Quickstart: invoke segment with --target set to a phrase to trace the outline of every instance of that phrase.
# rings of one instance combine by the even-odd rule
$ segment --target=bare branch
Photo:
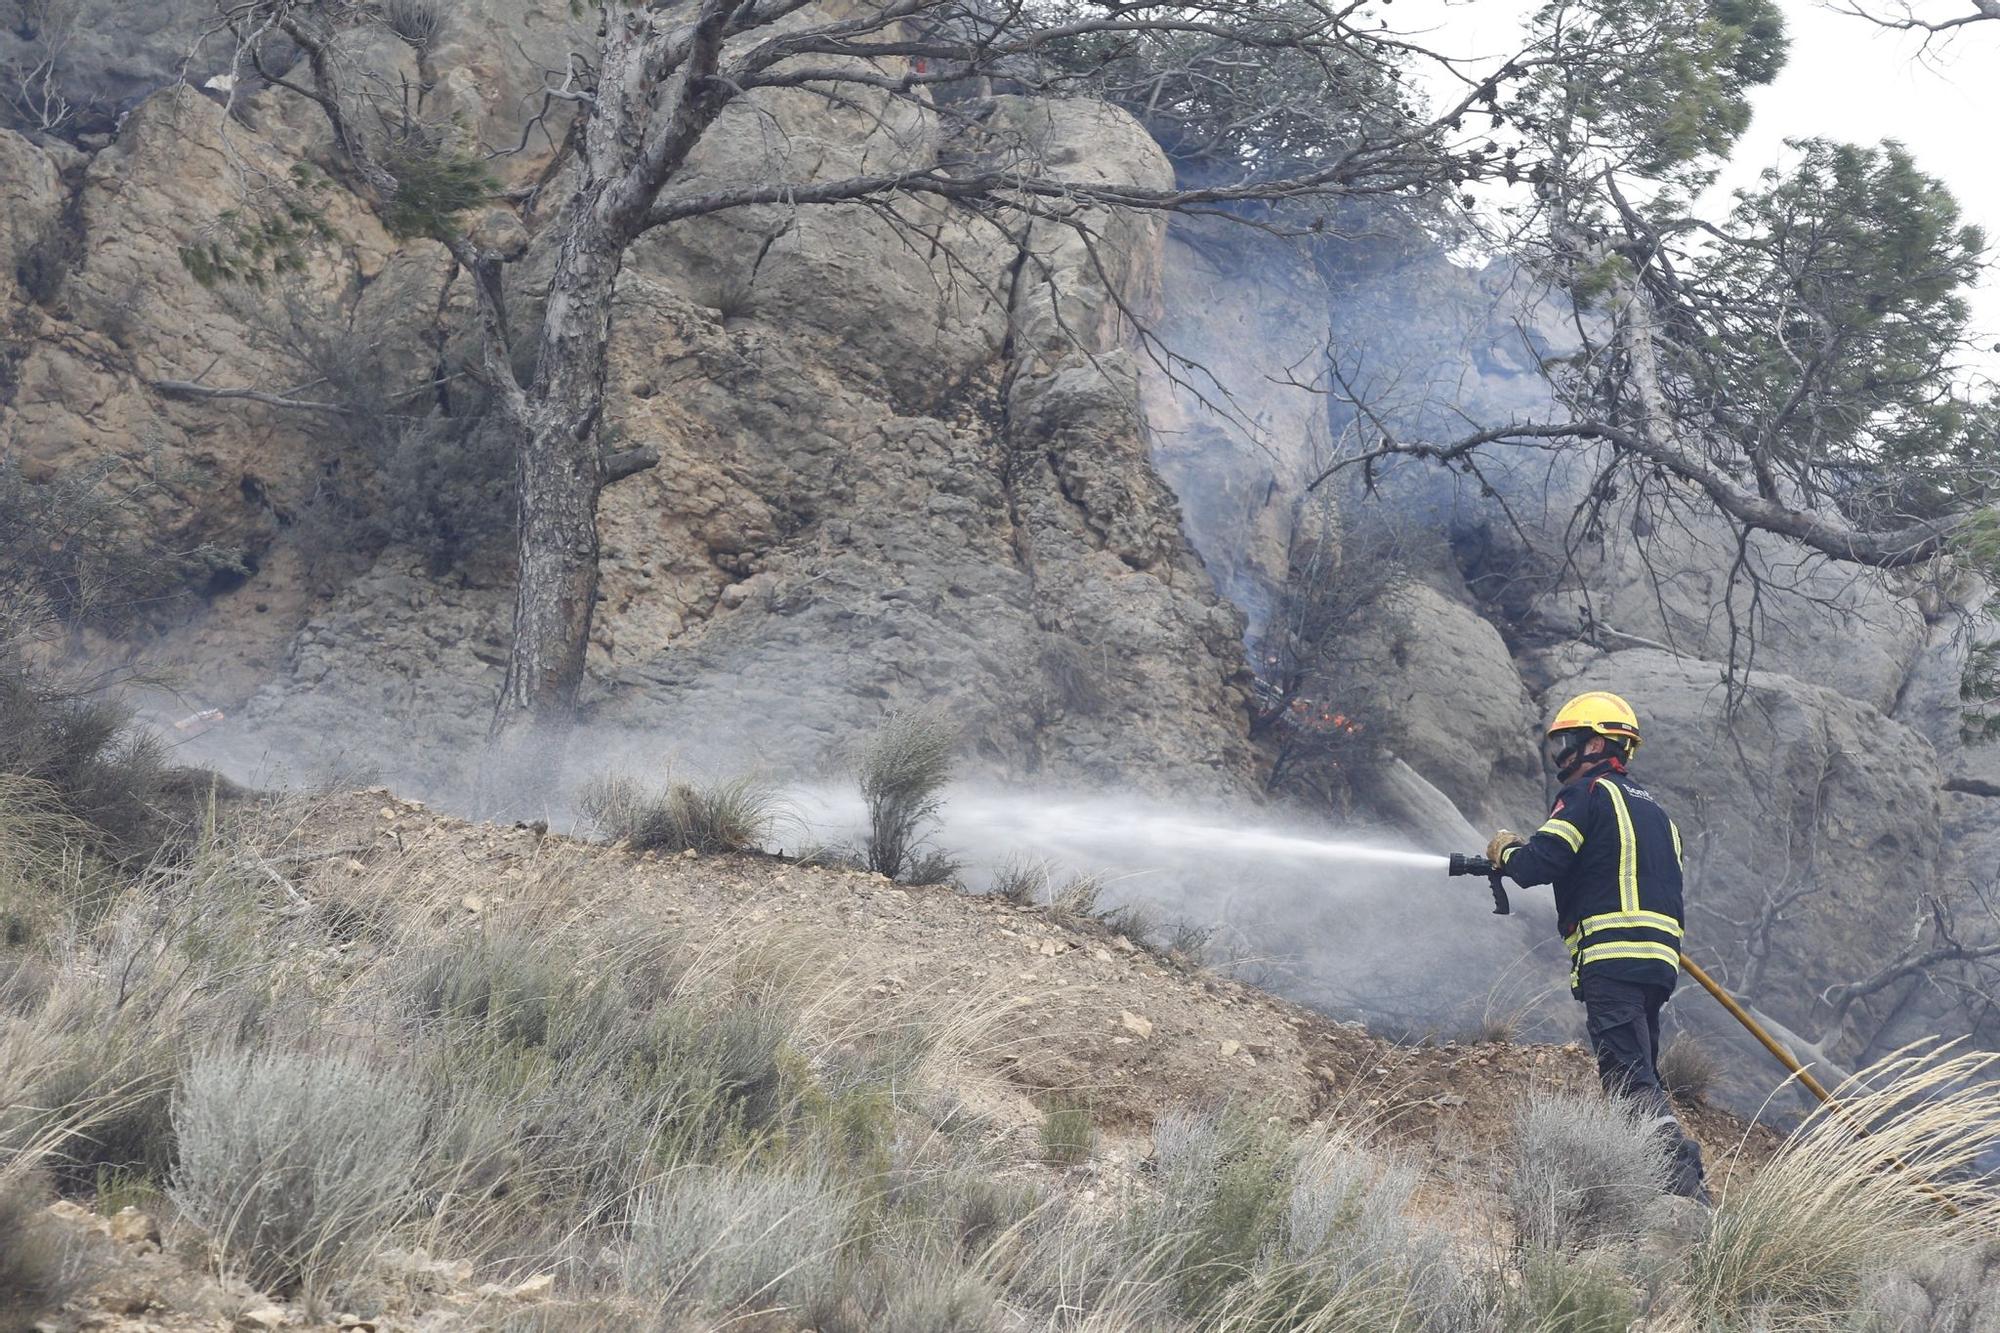
[[[340,404],[305,400],[245,387],[214,387],[181,380],[151,380],[148,387],[168,397],[186,400],[245,400],[283,409],[321,412],[337,415],[349,415],[353,409]]]

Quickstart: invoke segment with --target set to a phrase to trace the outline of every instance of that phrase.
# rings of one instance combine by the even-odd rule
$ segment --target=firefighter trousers
[[[1700,1147],[1681,1127],[1658,1075],[1659,1014],[1669,995],[1666,987],[1636,984],[1596,975],[1587,969],[1582,975],[1580,990],[1586,1009],[1586,1025],[1606,1092],[1630,1100],[1652,1123],[1667,1145],[1669,1156],[1668,1188],[1671,1193],[1707,1201]]]

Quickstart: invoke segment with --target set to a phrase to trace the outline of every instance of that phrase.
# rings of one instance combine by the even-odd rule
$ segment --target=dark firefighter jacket
[[[1545,824],[1525,843],[1502,854],[1505,873],[1524,888],[1552,882],[1559,925],[1572,956],[1571,986],[1578,993],[1583,971],[1634,983],[1673,987],[1677,977],[1684,916],[1681,837],[1678,828],[1646,790],[1625,775],[1599,769],[1562,789]]]

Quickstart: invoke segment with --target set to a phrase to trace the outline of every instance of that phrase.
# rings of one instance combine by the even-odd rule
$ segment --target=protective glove
[[[1513,847],[1524,845],[1525,839],[1509,830],[1501,829],[1495,834],[1486,846],[1486,858],[1496,866],[1501,865],[1506,851]]]

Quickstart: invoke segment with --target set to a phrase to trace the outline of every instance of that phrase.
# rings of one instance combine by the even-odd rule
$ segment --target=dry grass
[[[1839,1109],[1820,1108],[1789,1137],[1783,1149],[1753,1179],[1720,1199],[1707,1237],[1691,1257],[1678,1303],[1693,1324],[1732,1322],[1790,1328],[1841,1328],[1863,1313],[1870,1277],[1988,1244],[2000,1235],[2000,1203],[1973,1166],[2000,1121],[2000,1084],[1994,1077],[2000,1056],[1945,1048],[1902,1051],[1835,1091]]]
[[[1662,1084],[1674,1099],[1694,1105],[1705,1104],[1711,1091],[1723,1075],[1720,1060],[1689,1032],[1680,1031],[1660,1051],[1658,1071]]]
[[[601,833],[638,851],[693,851],[704,855],[758,850],[770,839],[781,817],[778,794],[768,784],[742,778],[704,783],[670,782],[656,791],[628,778],[598,778],[586,784],[578,796],[579,808]]]

